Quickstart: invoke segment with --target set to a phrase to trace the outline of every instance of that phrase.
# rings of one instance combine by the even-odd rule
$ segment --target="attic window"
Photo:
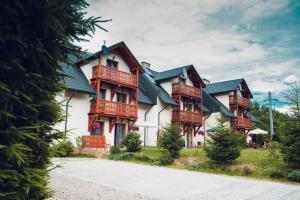
[[[107,67],[118,68],[118,62],[111,59],[107,59],[106,62]]]

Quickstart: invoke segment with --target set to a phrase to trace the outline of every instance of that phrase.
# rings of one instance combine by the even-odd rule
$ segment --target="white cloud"
[[[290,84],[288,83],[293,83],[299,80],[298,79],[295,75],[290,75],[286,77],[285,77],[283,81],[285,83]]]

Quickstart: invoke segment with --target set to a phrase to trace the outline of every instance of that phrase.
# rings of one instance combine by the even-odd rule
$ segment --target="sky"
[[[254,96],[253,100],[265,105],[268,91],[272,92],[273,97],[279,101],[274,101],[277,110],[284,112],[288,110],[288,106],[282,94],[287,90],[289,84],[300,80],[300,0],[162,0],[90,0],[87,10],[87,16],[100,16],[104,19],[111,19],[113,21],[101,24],[109,33],[98,29],[92,38],[87,38],[90,42],[80,42],[79,45],[85,50],[92,52],[100,50],[104,40],[107,46],[124,41],[139,61],[145,61],[151,64],[152,69],[160,71],[189,64],[193,64],[202,78],[206,78],[212,82],[241,78],[245,79]]]

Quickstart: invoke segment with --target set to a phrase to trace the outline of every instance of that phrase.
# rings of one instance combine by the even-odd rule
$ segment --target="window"
[[[118,62],[110,59],[107,59],[106,62],[107,67],[117,68],[118,66]]]
[[[127,97],[126,93],[117,93],[117,102],[126,103],[126,95]]]
[[[93,128],[91,130],[91,135],[103,135],[104,133],[104,122],[102,122],[96,121],[95,123],[94,121]]]
[[[106,92],[106,90],[102,89],[100,89],[100,99],[105,100]]]

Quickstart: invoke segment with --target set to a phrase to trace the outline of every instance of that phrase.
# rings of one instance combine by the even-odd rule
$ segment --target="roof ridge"
[[[211,83],[206,85],[208,85],[217,84],[227,82],[233,81],[242,80],[240,81],[244,80],[244,78],[240,78],[238,79],[234,79],[222,81]]]

